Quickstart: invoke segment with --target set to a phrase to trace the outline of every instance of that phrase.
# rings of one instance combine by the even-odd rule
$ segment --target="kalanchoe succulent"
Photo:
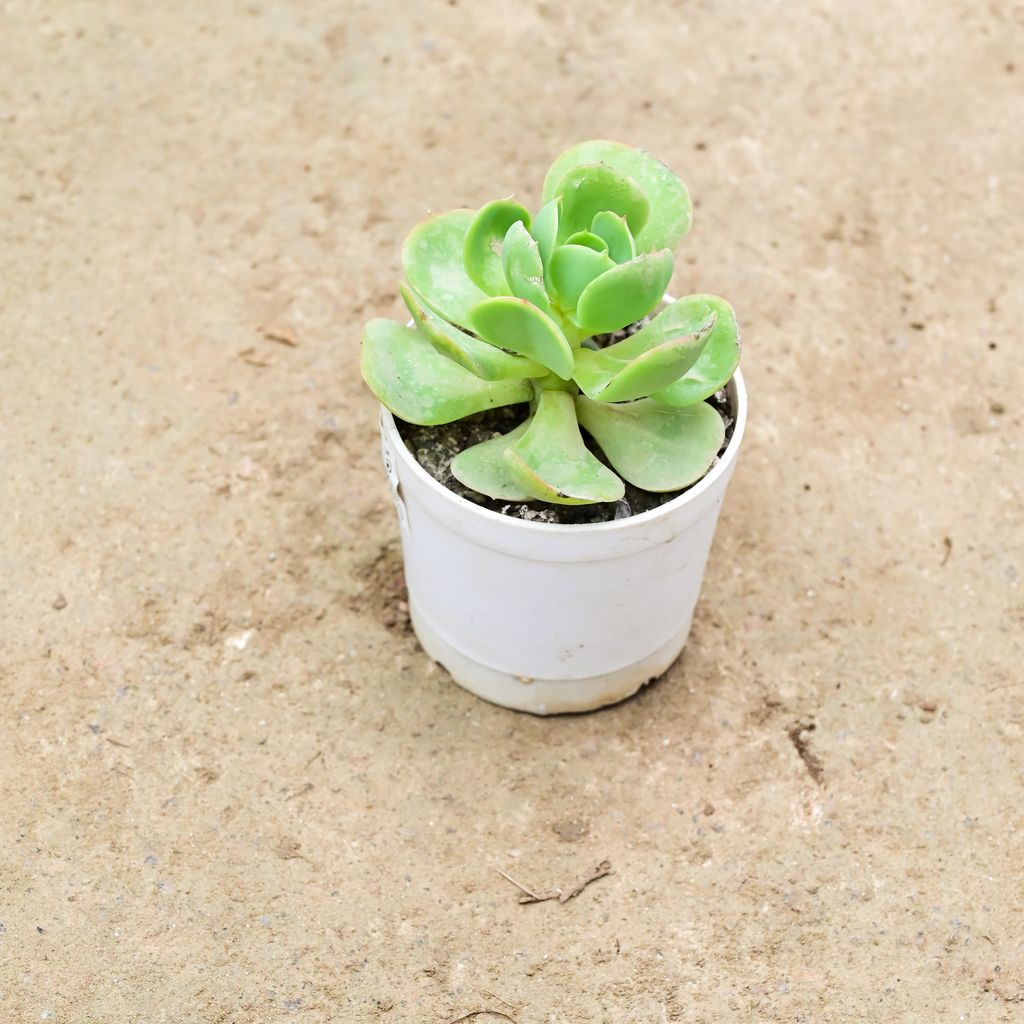
[[[623,479],[654,493],[678,490],[700,479],[712,464],[724,438],[724,421],[706,399],[728,383],[739,361],[739,335],[733,310],[722,298],[696,293],[664,305],[644,327],[622,340],[601,348],[592,339],[637,323],[661,305],[673,271],[672,248],[690,228],[691,206],[686,187],[667,167],[643,151],[597,139],[573,147],[557,158],[544,181],[542,207],[534,215],[512,198],[493,201],[477,211],[457,210],[430,218],[411,231],[401,251],[405,280],[400,287],[413,327],[375,318],[364,329],[362,376],[382,403],[401,419],[420,425],[444,424],[495,407],[525,403],[523,422],[509,433],[466,449],[452,459],[451,472],[466,486],[492,498],[570,504],[617,501],[624,493]],[[594,456],[583,441],[581,426],[592,436],[615,472]]]

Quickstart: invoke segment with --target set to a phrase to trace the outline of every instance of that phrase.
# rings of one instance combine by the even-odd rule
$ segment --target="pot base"
[[[416,636],[429,657],[443,666],[458,685],[493,704],[538,715],[584,712],[622,701],[667,671],[681,652],[690,630],[690,618],[669,641],[640,661],[617,671],[587,678],[563,680],[535,679],[528,681],[485,665],[460,652],[438,634],[426,621],[414,602],[410,600],[410,618]]]

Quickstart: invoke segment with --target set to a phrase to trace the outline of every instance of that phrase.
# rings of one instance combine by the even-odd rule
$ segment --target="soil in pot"
[[[541,502],[512,503],[487,497],[466,487],[451,474],[450,462],[459,452],[475,444],[509,432],[527,418],[526,404],[491,410],[442,426],[417,426],[394,417],[399,434],[417,461],[432,477],[454,493],[480,506],[501,514],[529,521],[573,525],[606,522],[625,518],[657,508],[684,493],[686,489],[660,493],[645,491],[626,482],[624,497],[617,502],[572,506],[554,505]],[[706,401],[719,412],[725,423],[725,436],[718,457],[724,452],[732,436],[736,413],[726,392],[722,389]],[[646,323],[646,319],[615,333],[596,337],[595,341],[600,348],[631,335]],[[607,466],[607,461],[598,444],[583,430],[583,437],[589,449]]]

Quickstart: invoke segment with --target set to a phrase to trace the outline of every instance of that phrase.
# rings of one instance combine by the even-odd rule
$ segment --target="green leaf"
[[[611,464],[625,479],[636,486],[652,492],[663,492],[681,489],[699,480],[710,468],[724,440],[724,423],[718,412],[711,406],[703,402],[681,409],[670,408],[650,399],[620,404],[598,403],[581,395],[576,397],[576,410],[579,421],[598,443]]]
[[[473,283],[489,295],[509,295],[510,290],[504,274],[501,248],[501,244],[509,228],[516,222],[524,222],[528,229],[530,224],[530,215],[525,207],[511,199],[491,201],[481,208],[473,219],[466,233],[463,251],[465,269]]]
[[[373,319],[364,330],[361,359],[362,376],[379,401],[401,418],[414,424],[431,425],[447,423],[484,410],[527,401],[532,395],[532,385],[526,381],[484,381],[440,352],[419,332],[385,319]]]
[[[562,182],[572,169],[585,164],[602,163],[630,177],[639,185],[650,204],[650,214],[644,227],[635,237],[637,252],[647,252],[662,248],[673,248],[689,229],[692,216],[690,199],[685,185],[668,167],[644,151],[606,140],[591,140],[572,147],[557,158],[546,176],[543,191],[543,201],[547,202],[563,191]]]
[[[404,282],[399,287],[403,299],[420,331],[437,350],[484,380],[519,379],[541,377],[549,372],[547,368],[521,356],[508,353],[450,324],[436,313]]]
[[[503,272],[514,296],[528,300],[544,313],[551,315],[551,308],[545,285],[544,270],[538,245],[520,220],[511,225],[505,236],[502,247]]]
[[[625,217],[632,233],[637,235],[648,220],[650,209],[649,202],[640,185],[629,176],[601,163],[590,163],[577,166],[568,171],[559,184],[559,193],[562,198],[562,214],[558,232],[562,238],[582,229],[589,229],[596,214],[602,211],[610,211]]]
[[[575,310],[581,294],[598,277],[613,268],[615,264],[607,254],[596,251],[588,247],[571,244],[557,246],[552,255],[548,270],[548,277],[551,290],[563,310]]]
[[[594,217],[591,227],[591,231],[605,240],[610,257],[617,263],[623,263],[636,256],[636,246],[632,235],[624,218],[610,211],[599,211]]]
[[[633,336],[606,348],[597,350],[581,349],[576,355],[574,379],[588,398],[604,402],[630,401],[641,398],[666,387],[682,376],[696,361],[715,322],[715,314],[705,306],[703,320],[694,317],[684,329],[668,332],[663,324],[648,332],[665,314]]]
[[[567,339],[555,322],[526,300],[514,297],[499,297],[485,300],[472,310],[472,324],[475,331],[487,342],[523,355],[545,366],[564,380],[569,380],[573,366],[573,351]]]
[[[473,283],[466,273],[463,260],[463,248],[466,232],[474,217],[472,210],[456,210],[430,218],[416,226],[405,239],[402,250],[402,265],[407,280],[429,305],[447,320],[465,327],[469,325],[469,310],[486,296]]]
[[[640,319],[652,310],[661,299],[672,275],[673,259],[671,250],[665,249],[655,253],[644,254],[622,264],[614,266],[590,283],[580,296],[577,306],[577,318],[581,327],[591,334],[604,333],[617,330]]]
[[[624,493],[623,482],[596,458],[585,446],[579,431],[572,396],[563,391],[542,391],[535,414],[523,435],[505,452],[503,457],[513,479],[534,498],[552,503],[572,505],[620,500]]]
[[[717,309],[706,300],[710,297],[702,295],[690,295],[670,302],[636,333],[602,351],[618,353],[620,357],[634,356],[654,346],[659,345],[680,335],[689,335],[703,328],[709,319],[717,320]],[[697,348],[694,359],[699,357],[701,349]],[[708,337],[705,330],[703,336]]]
[[[561,199],[556,197],[543,206],[534,219],[531,228],[531,234],[537,242],[542,261],[546,272],[549,260],[556,243],[560,214]]]
[[[460,452],[449,464],[454,477],[471,489],[495,499],[520,502],[530,500],[531,496],[516,480],[509,465],[504,458],[504,452],[525,433],[530,421],[528,419],[509,433],[482,442]]]
[[[569,245],[577,245],[586,247],[600,253],[608,253],[609,249],[608,243],[599,235],[588,230],[582,230],[574,233],[566,239],[564,244]]]
[[[720,297],[708,294],[696,294],[677,301],[674,305],[684,302],[706,305],[716,313],[716,322],[697,361],[683,377],[665,389],[654,393],[652,397],[663,403],[676,407],[685,407],[702,401],[722,388],[733,377],[739,362],[741,348],[739,330],[734,311],[730,304]]]

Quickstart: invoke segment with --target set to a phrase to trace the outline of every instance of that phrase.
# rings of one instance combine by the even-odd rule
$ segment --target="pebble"
[[[244,651],[255,632],[255,629],[249,629],[235,636],[229,637],[225,640],[225,645],[240,651]]]

